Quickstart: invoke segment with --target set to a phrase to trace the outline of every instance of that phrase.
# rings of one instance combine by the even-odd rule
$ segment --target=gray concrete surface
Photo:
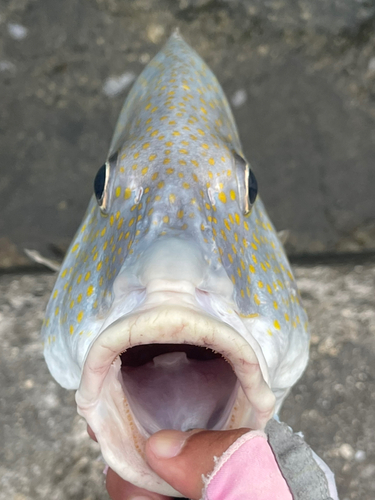
[[[375,198],[372,191],[375,181],[375,3],[368,0],[272,0],[99,0],[17,0],[0,3],[0,266],[5,267],[28,264],[22,253],[22,247],[36,248],[48,256],[52,247],[65,248],[80,221],[92,191],[93,177],[104,159],[120,106],[129,88],[131,78],[137,76],[176,26],[213,69],[232,103],[247,156],[253,164],[265,203],[277,228],[292,230],[288,245],[289,253],[340,251],[360,251],[375,248]],[[123,91],[114,96],[114,78],[125,74]]]
[[[303,432],[308,442],[335,472],[341,500],[374,500],[375,494],[375,264],[361,265],[296,267],[295,271],[303,299],[308,311],[312,327],[311,358],[308,368],[285,402],[280,417],[295,429]],[[41,274],[37,275],[2,274],[0,281],[0,500],[97,500],[106,498],[98,446],[87,438],[84,422],[76,415],[73,393],[63,390],[51,378],[44,363],[39,335],[44,309],[54,281],[54,275]]]

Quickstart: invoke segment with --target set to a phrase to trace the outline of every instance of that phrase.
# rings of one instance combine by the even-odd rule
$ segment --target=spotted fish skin
[[[68,251],[48,305],[42,331],[46,359],[51,373],[62,386],[71,389],[79,388],[84,363],[90,349],[103,330],[112,322],[136,309],[143,300],[139,280],[131,274],[144,254],[155,242],[168,241],[193,242],[202,254],[205,264],[205,284],[202,289],[208,291],[213,304],[221,292],[210,285],[210,276],[224,276],[226,280],[224,302],[229,306],[226,323],[240,324],[251,331],[265,358],[268,371],[268,383],[278,399],[278,407],[290,387],[301,374],[307,362],[309,336],[306,313],[302,306],[293,275],[281,244],[259,197],[249,215],[245,216],[241,207],[241,179],[236,168],[234,153],[244,156],[229,105],[216,78],[206,65],[178,34],[173,34],[164,47],[146,67],[131,90],[122,109],[108,155],[112,162],[109,179],[108,210],[103,215],[94,196]],[[116,313],[120,276],[126,276],[127,287],[120,310]]]

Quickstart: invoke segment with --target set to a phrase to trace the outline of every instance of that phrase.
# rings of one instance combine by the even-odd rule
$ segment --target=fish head
[[[303,371],[307,361],[308,337],[305,317],[286,257],[257,193],[256,179],[243,153],[229,105],[214,75],[194,51],[175,33],[142,73],[128,95],[119,119],[106,161],[95,176],[94,193],[85,216],[69,249],[47,308],[43,329],[46,361],[53,376],[66,388],[75,389],[78,410],[85,418],[95,434],[107,464],[129,482],[169,496],[178,494],[149,468],[145,460],[144,447],[148,437],[161,429],[228,429],[246,426],[256,429],[264,428],[290,387]]]

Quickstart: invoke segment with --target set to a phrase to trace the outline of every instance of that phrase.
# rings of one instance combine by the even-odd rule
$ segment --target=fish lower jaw
[[[273,414],[275,398],[265,381],[255,352],[246,340],[232,327],[197,309],[173,304],[163,304],[147,310],[138,311],[116,322],[103,331],[94,343],[85,362],[80,387],[76,395],[78,411],[85,418],[97,437],[104,458],[110,467],[126,480],[162,494],[176,496],[176,492],[150,469],[144,459],[144,448],[147,438],[156,431],[165,428],[187,430],[191,428],[228,429],[246,426],[255,429],[262,429]]]

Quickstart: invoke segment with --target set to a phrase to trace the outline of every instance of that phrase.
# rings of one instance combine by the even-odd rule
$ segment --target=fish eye
[[[241,156],[237,153],[233,152],[235,163],[235,170],[237,179],[239,195],[239,200],[242,211],[245,216],[249,215],[256,200],[257,195],[258,191],[258,186],[256,178],[247,161]]]
[[[95,177],[94,182],[94,191],[99,207],[102,204],[105,187],[106,179],[106,164],[103,164],[98,171]]]
[[[112,174],[116,167],[117,163],[118,154],[116,153],[108,159],[106,163],[101,166],[96,175],[94,181],[94,193],[98,204],[103,215],[107,215],[110,201],[111,181],[114,177]]]
[[[257,197],[258,191],[258,186],[257,181],[253,172],[250,168],[249,171],[249,186],[248,190],[249,196],[250,205],[252,206],[254,204]]]

